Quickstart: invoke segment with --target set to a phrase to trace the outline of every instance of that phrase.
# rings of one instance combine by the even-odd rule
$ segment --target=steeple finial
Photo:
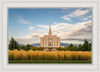
[[[49,23],[49,35],[52,35],[51,28],[51,20]]]

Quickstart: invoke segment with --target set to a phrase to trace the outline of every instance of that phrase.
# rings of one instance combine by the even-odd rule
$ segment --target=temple
[[[49,25],[49,30],[48,35],[44,35],[43,37],[40,37],[41,47],[44,47],[44,50],[47,51],[55,51],[59,46],[60,48],[60,37],[57,37],[57,35],[52,35],[51,26],[51,21]]]

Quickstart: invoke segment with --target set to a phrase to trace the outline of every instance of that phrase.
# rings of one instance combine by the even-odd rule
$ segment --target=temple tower
[[[47,35],[51,36],[52,35],[51,28],[51,22],[50,20],[49,27],[49,34]]]
[[[52,35],[51,26],[51,21],[49,24],[49,30],[48,35],[44,35],[43,37],[40,37],[41,44],[41,48],[42,47],[46,48],[43,50],[50,50],[48,49],[52,50],[50,49],[55,50],[56,50],[56,48],[60,47],[60,37],[57,37],[57,35]]]

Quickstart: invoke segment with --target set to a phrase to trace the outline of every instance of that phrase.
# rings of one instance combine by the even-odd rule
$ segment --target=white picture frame
[[[90,1],[84,0],[79,1],[81,0],[75,0],[75,2],[66,0],[58,0],[60,1],[54,0],[55,1],[51,0],[52,1],[48,0],[49,1],[43,0],[41,1],[37,0],[17,0],[19,1],[15,0],[13,1],[11,0],[1,0],[0,3],[0,30],[1,28],[0,32],[0,36],[1,34],[0,39],[1,41],[0,42],[1,46],[0,44],[1,53],[0,51],[1,55],[0,59],[0,70],[1,72],[10,71],[10,72],[13,71],[13,72],[16,71],[35,71],[36,72],[41,71],[42,72],[47,71],[45,72],[49,71],[60,72],[58,71],[64,72],[62,71],[67,72],[65,71],[72,72],[95,72],[95,71],[99,72],[99,60],[98,62],[99,58],[98,55],[100,50],[97,46],[97,43],[99,43],[99,41],[97,41],[97,33],[98,35],[97,30],[98,32],[97,28],[97,24],[100,22],[97,22],[98,18],[97,15],[98,17],[97,10],[98,12],[99,1],[92,1],[94,0]],[[7,27],[8,17],[7,19],[8,15],[8,8],[17,8],[15,7],[20,8],[25,8],[29,7],[28,8],[32,7],[39,8],[57,8],[62,7],[60,8],[69,7],[92,7],[93,9],[93,44],[92,53],[93,51],[92,57],[93,55],[92,60],[92,64],[8,64],[8,58],[7,54],[8,56],[7,41]],[[80,2],[82,1],[83,1],[84,2]]]

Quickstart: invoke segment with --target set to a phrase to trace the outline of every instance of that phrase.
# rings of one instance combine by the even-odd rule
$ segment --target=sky
[[[92,8],[9,8],[8,11],[8,36],[9,42],[12,36],[19,44],[26,44],[24,45],[29,44],[40,43],[40,37],[44,36],[42,35],[47,35],[49,31],[49,22],[51,22],[51,26],[52,34],[55,35],[56,35],[60,37],[60,42],[65,43],[81,44],[85,41],[83,40],[86,39],[89,41],[92,41]]]

